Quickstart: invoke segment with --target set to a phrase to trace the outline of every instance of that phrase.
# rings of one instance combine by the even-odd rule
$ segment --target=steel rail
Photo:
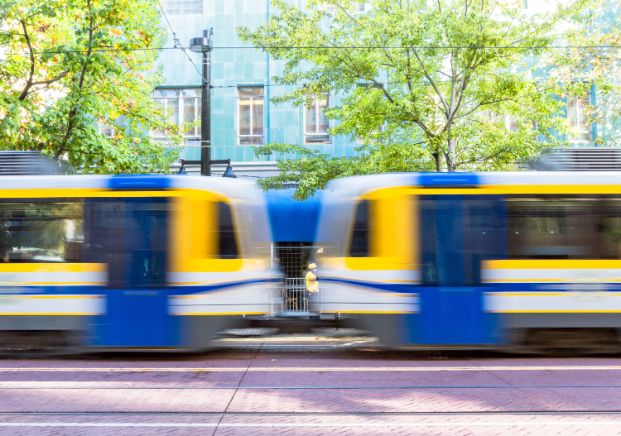
[[[480,390],[489,389],[502,389],[506,390],[515,389],[592,389],[611,388],[616,389],[621,388],[621,384],[613,385],[503,385],[495,386],[473,385],[452,385],[448,386],[432,385],[390,386],[228,386],[185,386],[181,385],[159,386],[103,386],[89,385],[72,387],[66,386],[2,386],[0,381],[0,392],[4,390],[118,390],[122,391],[130,390],[367,390],[371,391],[378,390],[440,390],[447,389],[451,390],[464,389],[476,389]]]
[[[128,416],[135,415],[139,416],[162,415],[180,416],[184,415],[191,416],[219,416],[224,415],[228,417],[259,416],[281,417],[296,416],[316,416],[321,417],[338,416],[349,416],[353,417],[360,416],[429,416],[463,416],[467,415],[480,416],[511,415],[595,415],[621,415],[621,409],[615,410],[584,410],[580,409],[560,410],[546,410],[542,410],[472,411],[423,411],[401,412],[397,411],[385,412],[367,412],[363,411],[353,412],[268,412],[216,412],[194,411],[49,411],[14,411],[0,411],[0,417],[15,416],[85,416],[89,415],[98,416],[104,415],[119,416]]]

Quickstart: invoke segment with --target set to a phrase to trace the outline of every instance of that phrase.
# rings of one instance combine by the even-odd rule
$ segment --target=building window
[[[348,12],[356,14],[370,12],[371,8],[370,2],[366,1],[360,2],[354,2],[347,8]],[[336,15],[337,7],[333,5],[328,5],[322,4],[318,6],[318,9],[323,11],[327,13],[328,15],[332,16]]]
[[[505,128],[509,131],[517,131],[519,127],[518,122],[518,120],[513,116],[509,114],[505,114]]]
[[[164,9],[167,13],[174,14],[201,14],[203,11],[203,0],[164,0]]]
[[[570,142],[579,143],[592,141],[590,126],[586,124],[585,109],[589,103],[588,96],[577,97],[573,96],[567,98],[567,117],[569,125],[572,130],[569,138]]]
[[[304,138],[306,144],[329,143],[330,141],[330,136],[328,132],[329,126],[329,122],[326,116],[326,111],[329,101],[327,96],[324,98],[319,98],[314,96],[308,98],[305,105],[304,128]]]
[[[200,138],[200,115],[201,109],[200,88],[188,88],[186,89],[156,89],[154,99],[161,105],[164,116],[167,123],[177,126],[185,138]],[[154,137],[166,137],[165,132],[161,131],[154,132]]]
[[[264,98],[264,91],[261,85],[256,87],[238,87],[238,93],[239,97],[238,101],[239,111],[238,110],[239,117],[238,128],[239,144],[246,145],[250,145],[263,144],[263,120]]]
[[[100,121],[98,124],[98,129],[101,134],[107,138],[111,139],[113,138],[115,133],[115,129],[113,125],[105,121]]]

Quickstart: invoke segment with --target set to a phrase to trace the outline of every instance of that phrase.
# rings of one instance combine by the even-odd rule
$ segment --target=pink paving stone
[[[149,371],[143,372],[139,371],[117,372],[87,372],[74,369],[64,371],[55,371],[51,372],[41,371],[7,372],[0,372],[0,387],[9,383],[14,385],[18,383],[43,381],[48,382],[54,382],[58,385],[77,383],[85,384],[89,383],[96,384],[102,382],[108,383],[117,382],[135,386],[146,385],[154,386],[179,385],[185,386],[189,384],[206,387],[237,387],[243,376],[243,371],[235,372],[222,371],[202,372],[153,372]]]
[[[104,428],[92,427],[83,427],[79,428],[71,427],[49,427],[47,428],[29,428],[19,429],[11,428],[10,431],[11,436],[28,436],[35,435],[39,436],[44,435],[56,436],[61,435],[82,436],[119,436],[119,434],[126,436],[163,435],[174,435],[178,436],[185,435],[195,435],[198,433],[204,435],[210,435],[215,430],[211,428],[203,428],[199,429],[193,428],[168,428],[138,427],[134,428],[120,427],[108,427]]]
[[[451,435],[472,434],[492,435],[509,433],[524,435],[553,434],[592,435],[621,434],[621,420],[619,416],[595,415],[490,415],[486,416],[476,415],[443,416],[433,415],[390,415],[378,416],[342,415],[307,415],[292,422],[289,416],[281,416],[256,415],[252,416],[227,415],[223,417],[215,434],[220,435],[257,434],[399,434]],[[14,434],[94,434],[98,435],[129,434],[211,434],[211,427],[189,429],[183,427],[171,428],[145,427],[141,428],[123,427],[123,423],[155,423],[164,421],[151,418],[142,419],[138,416],[130,416],[129,419],[112,419],[108,416],[103,422],[119,425],[105,428],[89,427],[83,429],[58,426],[44,430],[40,428],[27,428]],[[190,422],[186,420],[171,418],[167,423]],[[216,422],[215,417],[198,422]]]
[[[474,385],[491,386],[506,386],[505,382],[486,371],[471,371],[465,372],[461,371],[443,372],[392,372],[388,373],[378,370],[374,372],[334,372],[330,371],[324,372],[320,371],[300,372],[258,372],[254,366],[253,371],[246,373],[241,386],[287,387],[368,387],[439,386],[470,386]]]
[[[397,390],[393,389],[363,390],[329,390],[325,389],[307,390],[239,390],[228,409],[229,412],[345,412],[351,413],[374,412],[440,412],[565,411],[617,411],[621,409],[621,389],[614,388],[598,389],[581,388],[555,389],[551,388],[519,389],[512,388],[496,389],[409,389]]]
[[[440,434],[444,435],[469,434],[495,435],[500,434],[522,434],[529,435],[554,434],[560,431],[564,434],[621,434],[621,418],[617,416],[595,415],[562,415],[558,416],[544,415],[461,415],[455,416],[439,415],[393,415],[375,416],[353,415],[308,415],[295,420],[294,424],[302,427],[286,426],[292,424],[291,418],[284,416],[247,416],[225,415],[216,434],[220,435],[239,434],[250,429],[252,434],[381,434]],[[234,424],[257,425],[257,427],[236,428]]]
[[[380,389],[376,390],[333,390],[325,389],[303,390],[240,390],[234,397],[227,411],[232,413],[237,412],[278,412],[282,413],[299,412],[341,412],[352,413],[375,412],[441,412],[466,411],[470,412],[481,411],[516,411],[549,410],[544,402],[536,396],[522,395],[518,389],[435,389],[413,390]]]
[[[0,412],[90,412],[224,412],[235,390],[177,390],[169,389],[147,390],[143,389],[85,390],[52,390],[48,389],[24,390],[12,390],[7,389],[1,390],[0,401]]]
[[[30,359],[26,360],[22,359],[0,359],[0,371],[4,368],[59,368],[66,369],[99,368],[103,367],[108,368],[150,368],[154,369],[161,368],[198,368],[202,367],[227,368],[245,368],[252,363],[253,359],[251,357],[243,359],[199,358],[189,359],[185,357],[170,358],[165,360],[152,358],[147,357],[139,359],[126,359],[120,360],[111,358],[89,359]]]
[[[530,386],[570,385],[575,386],[586,385],[590,386],[597,385],[605,386],[610,385],[614,385],[621,386],[621,370],[568,370],[570,371],[556,370],[526,371],[492,371],[490,373],[511,385]]]
[[[327,432],[341,434],[368,434],[369,428],[353,427],[312,427],[314,415],[299,415],[306,412],[345,413],[380,412],[468,412],[604,410],[621,410],[621,388],[610,387],[560,388],[550,386],[621,385],[621,360],[592,358],[562,359],[533,359],[515,358],[434,360],[381,358],[378,354],[367,360],[360,357],[365,353],[356,353],[354,357],[335,354],[305,355],[280,353],[279,357],[239,358],[239,354],[231,353],[229,359],[222,354],[191,359],[167,359],[29,360],[0,360],[0,411],[79,411],[83,412],[128,411],[226,412],[223,423],[233,418],[232,412],[255,412],[268,423],[275,417],[263,412],[297,413],[281,418],[287,422],[308,423],[309,428],[223,427],[216,434],[323,434]],[[409,427],[399,420],[404,415],[394,415],[390,423],[400,424],[385,430],[393,434],[495,434],[504,433],[535,434],[545,428],[547,434],[567,434],[568,429],[585,434],[620,434],[616,427],[569,423],[567,428],[541,421],[541,427],[525,425],[523,421],[510,421],[493,426],[473,426],[477,421],[487,423],[493,416],[472,415],[450,426]],[[119,429],[98,428],[86,430],[57,428],[49,430],[53,434],[119,434]],[[206,389],[215,386],[235,388],[240,382],[245,386],[327,386],[331,389]],[[69,387],[92,383],[92,389],[2,389],[2,387],[37,387],[40,382],[50,382]],[[179,385],[202,388],[198,390],[163,389],[98,389],[107,383],[122,388],[147,386],[162,387]],[[413,385],[434,386],[434,389],[369,389],[365,388]],[[86,372],[83,368],[125,368],[123,372],[110,371]],[[41,368],[41,371],[3,372],[2,368]],[[145,434],[144,430],[124,428],[122,434]],[[149,428],[148,434],[167,433],[176,430]],[[553,369],[559,367],[591,366],[596,369]],[[417,371],[383,371],[395,367],[413,368]],[[483,389],[451,387],[465,385],[490,386]],[[48,372],[43,368],[65,368],[59,372]],[[363,372],[352,372],[347,368],[368,368]],[[207,372],[192,370],[201,367],[215,369]],[[161,371],[142,371],[138,368],[159,368]],[[372,427],[373,434],[382,434],[383,429]],[[179,434],[197,434],[182,428]],[[421,419],[420,415],[409,415],[408,419]],[[295,369],[310,367],[318,369],[299,371]],[[350,386],[364,389],[334,389]],[[349,422],[341,415],[338,422]],[[235,419],[250,419],[247,414]],[[200,433],[209,434],[211,430],[203,429]],[[83,420],[93,419],[91,415],[84,416]],[[244,373],[249,364],[253,370]],[[518,385],[509,389],[506,384]]]
[[[435,370],[443,368],[450,370],[457,368],[486,368],[516,366],[525,370],[536,367],[551,367],[555,366],[570,367],[590,366],[604,368],[615,368],[621,371],[621,359],[601,359],[585,358],[563,359],[550,359],[536,358],[532,359],[516,358],[479,359],[475,360],[448,360],[390,359],[338,358],[302,358],[279,356],[270,358],[259,357],[252,362],[252,368],[258,368],[263,367],[267,368],[324,367],[345,368],[350,367],[367,368],[402,367],[423,369],[427,367]]]

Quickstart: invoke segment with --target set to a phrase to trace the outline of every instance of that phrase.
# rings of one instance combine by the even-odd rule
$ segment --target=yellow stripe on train
[[[105,263],[43,263],[29,262],[27,263],[0,263],[0,273],[27,273],[40,272],[44,273],[85,272],[100,273],[108,271]]]
[[[485,269],[573,269],[617,269],[621,270],[621,260],[580,259],[513,259],[509,260],[491,260],[483,261],[482,268]]]

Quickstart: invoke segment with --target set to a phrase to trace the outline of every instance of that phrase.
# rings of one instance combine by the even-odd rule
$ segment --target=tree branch
[[[493,159],[511,150],[513,146],[505,146],[486,156],[482,157],[474,158],[456,163],[455,166],[458,167],[460,166],[483,161],[488,161]]]
[[[512,98],[502,98],[504,99],[499,99],[481,102],[477,104],[471,109],[459,115],[454,117],[456,119],[462,118],[467,116],[475,112],[480,108],[483,106],[485,106],[498,103],[510,101],[514,101],[513,100]]]
[[[77,91],[79,100],[82,91],[88,66],[93,48],[93,41],[94,21],[91,0],[87,0],[87,4],[89,12],[89,26],[88,30],[89,34],[88,41],[88,47],[86,55],[82,65],[79,78]],[[68,122],[67,129],[64,135],[59,148],[55,153],[54,158],[57,159],[64,153],[73,130],[75,127],[75,118],[78,112],[79,101],[76,101],[73,106],[68,115]]]
[[[356,70],[355,66],[350,63],[343,57],[341,57],[341,61],[346,64],[353,76],[358,79],[372,82],[377,88],[381,89],[383,93],[388,100],[391,104],[395,104],[395,100],[393,98],[384,86],[373,77],[368,77],[361,73]],[[337,45],[330,41],[326,42],[333,47],[338,47]]]
[[[438,88],[434,80],[427,71],[424,64],[422,60],[418,54],[416,49],[413,49],[412,51],[418,62],[421,67],[423,73],[438,96],[441,102],[444,107],[447,119],[449,115],[449,108],[441,92]]]
[[[41,81],[37,81],[32,83],[33,86],[42,85],[48,85],[60,80],[66,76],[69,72],[69,70],[66,70],[51,79]]]
[[[30,38],[25,21],[19,20],[23,30],[23,35],[27,44],[29,53],[30,65],[29,77],[28,78],[24,88],[18,98],[22,102],[27,96],[29,91],[33,84],[33,80],[35,68],[35,59],[32,44]]]

